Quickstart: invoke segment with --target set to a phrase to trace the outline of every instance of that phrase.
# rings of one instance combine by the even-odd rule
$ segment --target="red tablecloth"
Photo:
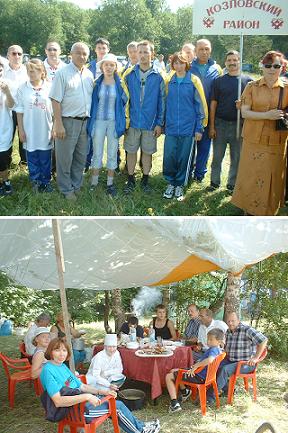
[[[193,360],[191,347],[177,347],[174,352],[173,356],[159,358],[161,357],[142,358],[135,355],[135,350],[124,348],[118,348],[123,362],[124,373],[128,378],[145,382],[151,384],[151,398],[154,399],[158,397],[162,394],[162,386],[165,386],[165,375],[173,368],[188,368],[193,364]],[[103,350],[103,345],[99,346],[94,346],[93,356],[101,350]]]

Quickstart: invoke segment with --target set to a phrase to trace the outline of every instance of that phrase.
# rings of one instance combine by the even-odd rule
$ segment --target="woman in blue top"
[[[207,124],[208,116],[208,111],[203,87],[199,78],[194,75],[189,71],[190,65],[188,60],[184,53],[178,52],[173,55],[171,62],[172,73],[166,78],[166,92],[167,96],[166,105],[165,134],[163,168],[163,173],[168,185],[163,195],[164,198],[171,199],[174,195],[180,202],[184,197],[183,187],[187,184],[190,166],[193,158],[193,138],[197,141],[201,139],[203,130]]]
[[[103,415],[108,412],[108,402],[101,403],[101,396],[108,395],[117,396],[116,391],[106,390],[97,390],[94,386],[83,384],[70,370],[64,363],[71,355],[70,350],[66,342],[60,338],[55,338],[50,343],[44,355],[48,361],[44,366],[41,373],[40,378],[44,391],[46,391],[54,403],[56,407],[69,407],[86,401],[86,411],[85,416],[86,422],[91,422],[92,419]],[[120,428],[129,433],[158,433],[160,430],[160,424],[158,420],[150,422],[143,422],[137,419],[122,402],[116,400],[117,414]],[[78,395],[61,395],[60,390],[65,386],[74,389],[79,388],[82,393]]]
[[[88,133],[93,141],[93,157],[91,165],[92,171],[91,190],[94,190],[98,184],[100,171],[102,164],[105,138],[107,137],[107,167],[108,171],[107,184],[107,193],[112,196],[116,196],[116,189],[113,183],[114,172],[117,167],[117,162],[118,140],[124,132],[126,127],[125,108],[127,98],[121,85],[120,79],[117,73],[117,59],[115,55],[109,53],[104,56],[102,60],[97,63],[100,67],[103,73],[97,80],[93,91],[90,118],[87,125]]]

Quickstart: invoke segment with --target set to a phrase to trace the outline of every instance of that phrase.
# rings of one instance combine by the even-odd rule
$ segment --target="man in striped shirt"
[[[190,318],[190,320],[188,323],[184,332],[185,340],[193,342],[191,343],[196,343],[198,339],[198,333],[200,325],[199,315],[199,311],[198,307],[194,304],[190,304],[188,307],[188,314]]]

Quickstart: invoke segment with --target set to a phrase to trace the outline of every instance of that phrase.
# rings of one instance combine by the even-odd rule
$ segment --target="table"
[[[173,356],[167,357],[139,357],[135,355],[136,350],[119,347],[118,349],[121,356],[124,370],[123,372],[128,378],[145,382],[151,384],[151,398],[154,400],[162,394],[162,387],[166,387],[165,380],[166,375],[172,368],[188,368],[193,364],[193,360],[191,347],[182,346],[184,347],[177,347],[174,351]],[[103,350],[103,345],[98,346],[94,346],[93,356],[101,350]]]

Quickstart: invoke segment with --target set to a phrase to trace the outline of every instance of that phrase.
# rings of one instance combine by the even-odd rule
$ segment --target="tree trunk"
[[[109,292],[107,289],[105,292],[105,300],[104,317],[104,326],[106,333],[112,333],[112,330],[109,324],[109,317],[110,309],[109,296]]]
[[[167,308],[169,307],[170,299],[170,286],[166,287],[165,286],[162,290],[162,302],[166,307]]]
[[[116,289],[112,290],[112,311],[114,316],[115,322],[115,331],[117,334],[120,330],[121,326],[125,321],[125,313],[123,309],[122,304],[121,289]]]
[[[237,312],[235,313],[239,314],[240,306],[240,286],[242,273],[236,276],[234,275],[230,272],[228,272],[227,277],[227,284],[225,296],[224,301],[224,320],[226,321],[228,313],[233,312]]]

